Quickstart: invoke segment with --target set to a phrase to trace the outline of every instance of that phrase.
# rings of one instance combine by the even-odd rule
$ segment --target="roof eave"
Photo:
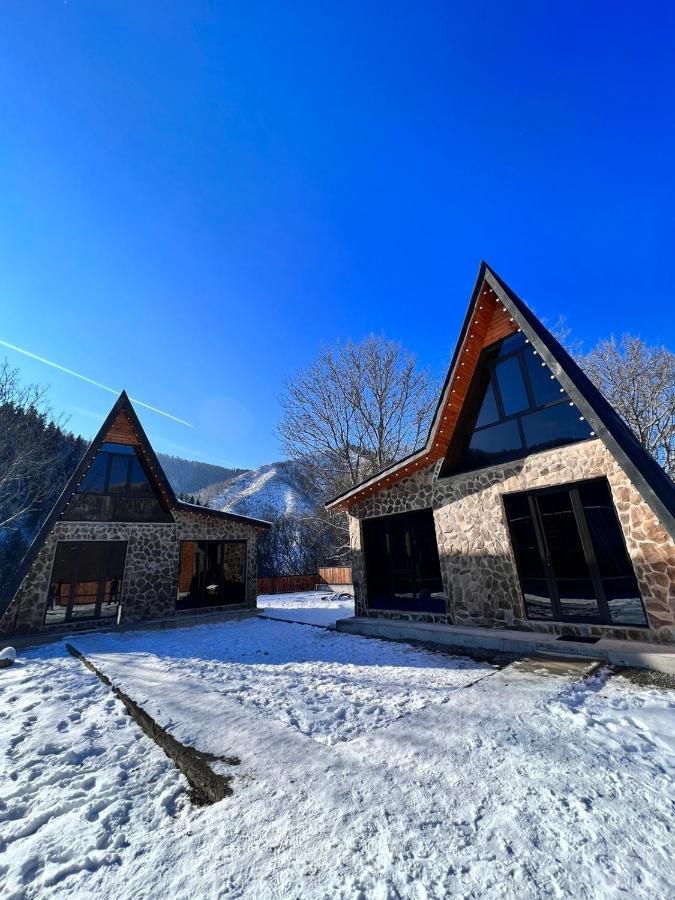
[[[196,514],[200,514],[212,518],[218,518],[249,525],[258,529],[265,530],[269,530],[272,526],[271,522],[222,510],[217,510],[210,507],[206,507],[180,500],[178,500],[175,508]]]

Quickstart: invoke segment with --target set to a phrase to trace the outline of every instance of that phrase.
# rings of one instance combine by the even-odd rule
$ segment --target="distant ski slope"
[[[288,460],[264,465],[244,473],[232,479],[211,485],[199,492],[199,499],[214,508],[252,516],[278,516],[284,514],[302,514],[310,511],[315,505],[311,496],[301,485],[296,465]]]

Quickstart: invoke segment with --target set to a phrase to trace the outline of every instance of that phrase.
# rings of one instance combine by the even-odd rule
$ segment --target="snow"
[[[278,619],[289,621],[328,626],[333,626],[338,619],[352,617],[354,613],[354,602],[352,596],[328,591],[318,591],[310,593],[306,592],[298,593],[259,595],[258,600],[258,607],[264,610],[264,615]]]
[[[340,634],[326,628],[265,618],[177,629],[73,636],[73,642],[178,739],[220,756],[239,756],[241,766],[224,768],[233,778],[233,796],[211,807],[193,807],[186,798],[184,779],[158,748],[137,727],[108,690],[58,642],[20,654],[14,667],[0,671],[0,897],[197,897],[366,897],[642,897],[671,896],[675,879],[672,849],[675,760],[675,693],[639,685],[605,670],[584,679],[562,668],[556,675],[518,664],[501,669],[406,645]],[[322,602],[313,594],[286,599],[293,614]]]
[[[291,460],[264,465],[244,473],[219,485],[213,485],[198,493],[201,498],[214,508],[254,517],[274,516],[308,513],[315,507],[316,501],[301,487],[295,464]]]

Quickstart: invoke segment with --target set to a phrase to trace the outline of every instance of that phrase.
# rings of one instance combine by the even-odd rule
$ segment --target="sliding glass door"
[[[594,624],[648,626],[637,582],[627,552],[607,481],[603,478],[562,487],[505,495],[504,503],[528,618]]]

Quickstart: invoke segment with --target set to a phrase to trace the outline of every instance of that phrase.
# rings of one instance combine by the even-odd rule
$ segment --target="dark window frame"
[[[578,624],[599,625],[603,627],[647,629],[651,627],[637,577],[626,544],[624,532],[618,517],[607,478],[602,476],[594,478],[537,488],[515,491],[502,494],[502,507],[516,567],[525,613],[527,620],[561,624]],[[569,494],[575,520],[600,615],[592,620],[587,618],[582,621],[564,615],[539,507],[535,501],[536,497],[557,492]],[[613,623],[611,617],[611,612],[605,592],[595,550],[578,489],[595,482],[601,482],[607,486],[622,546],[632,570],[645,621],[641,624]],[[553,618],[539,617],[530,614],[522,583],[528,579],[523,575],[520,551],[514,538],[505,498],[518,495],[527,499],[551,602]]]
[[[485,375],[470,387],[466,397],[455,434],[455,439],[441,467],[438,478],[446,478],[523,458],[534,452],[547,452],[548,448],[532,451],[528,445],[522,420],[526,417],[541,411],[565,406],[575,406],[564,389],[560,387],[560,397],[538,404],[525,358],[528,348],[541,360],[541,356],[519,329],[515,334],[494,343],[482,350],[475,372],[483,371]],[[515,421],[521,445],[520,449],[495,454],[493,460],[479,464],[463,462],[474,434],[480,434],[500,425]],[[514,358],[518,359],[519,369],[529,403],[529,407],[506,416],[496,367]],[[498,413],[498,419],[480,427],[476,425],[488,387],[492,390]],[[525,342],[501,356],[500,351],[505,343],[512,340],[519,333]],[[591,430],[589,436],[572,439],[556,446],[564,446],[593,438],[595,433]],[[558,385],[557,378],[546,368]]]
[[[49,594],[46,599],[43,620],[44,627],[57,627],[80,622],[89,622],[98,621],[117,624],[122,606],[123,587],[128,553],[128,540],[98,540],[57,540],[51,565],[48,589],[51,593],[59,546],[79,544],[85,545],[98,544],[103,545],[107,549],[112,545],[124,545],[123,559],[118,587],[117,606],[117,613],[114,619],[100,615],[109,563],[109,555],[106,551],[103,563],[103,579],[99,576],[94,614],[90,616],[72,616],[74,604],[76,586],[79,582],[75,578],[71,583],[68,602],[63,620],[51,622],[46,621],[49,610]],[[77,573],[76,566],[73,573]]]

